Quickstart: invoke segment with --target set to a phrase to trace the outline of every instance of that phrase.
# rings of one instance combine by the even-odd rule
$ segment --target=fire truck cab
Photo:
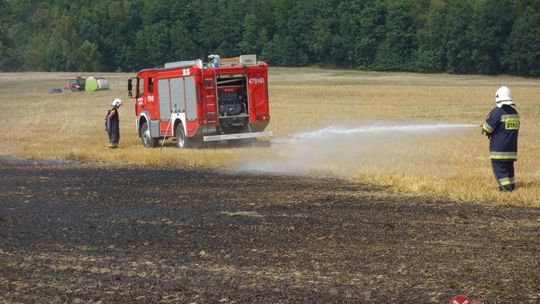
[[[128,80],[128,95],[136,99],[135,108],[137,133],[145,147],[156,147],[160,140],[171,138],[176,139],[176,145],[180,148],[198,147],[205,142],[232,140],[241,140],[252,141],[262,137],[271,136],[272,132],[263,131],[269,123],[268,74],[268,67],[266,63],[257,61],[256,55],[243,55],[233,60],[220,60],[218,55],[211,55],[212,62],[204,64],[201,59],[168,63],[162,68],[144,69],[138,72],[137,77]]]

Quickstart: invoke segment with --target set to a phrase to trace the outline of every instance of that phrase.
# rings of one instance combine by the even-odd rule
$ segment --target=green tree
[[[242,39],[239,44],[239,48],[242,53],[247,54],[260,54],[266,43],[268,39],[268,35],[266,29],[260,27],[257,21],[257,17],[252,13],[248,13],[244,19]]]
[[[265,48],[264,46],[262,53],[261,51],[261,59],[273,64],[277,64],[280,60],[282,54],[281,53],[281,38],[279,34],[275,34],[272,40],[265,44]]]
[[[117,1],[96,1],[91,7],[91,13],[88,17],[88,21],[97,26],[97,31],[99,34],[99,41],[88,40],[97,44],[102,60],[103,65],[108,71],[126,70],[130,70],[134,68],[133,58],[130,57],[133,53],[135,33],[143,27],[140,15],[143,8],[143,0],[119,0]]]
[[[536,11],[540,11],[540,1],[536,0],[512,0],[512,3],[513,11],[516,16],[520,16],[524,14],[524,13],[527,9],[531,8]]]
[[[508,73],[524,75],[538,75],[538,15],[540,4],[538,0],[425,0],[403,2],[387,0],[181,0],[123,0],[113,1],[97,0],[83,7],[79,1],[59,0],[36,1],[28,0],[0,0],[0,70],[91,70],[102,69],[110,71],[136,70],[142,67],[163,65],[163,62],[206,57],[209,53],[217,53],[223,57],[236,56],[242,53],[255,53],[272,64],[298,66],[309,64],[334,64],[364,69],[405,70],[432,72],[473,73]]]
[[[78,54],[76,68],[79,71],[101,71],[101,57],[99,53],[97,45],[86,40],[81,44],[78,50]]]
[[[169,46],[170,38],[168,35],[168,26],[164,23],[160,22],[158,23],[150,24],[146,25],[136,33],[135,40],[135,57],[140,66],[139,68],[146,67],[151,67],[161,65],[165,62],[172,61],[171,59]]]
[[[338,28],[339,36],[342,38],[334,40],[334,47],[338,50],[334,56],[341,59],[342,62],[351,67],[356,66],[354,53],[351,51],[359,36],[361,28],[360,20],[361,20],[360,15],[365,5],[364,1],[344,0],[339,5],[337,10]]]
[[[297,50],[299,62],[302,62],[306,55],[309,63],[335,63],[335,44],[339,39],[339,25],[336,16],[336,9],[339,5],[339,1],[329,0],[296,1],[294,6],[287,12],[288,20],[286,24],[285,31],[282,36],[289,36],[290,43],[294,43]]]
[[[536,10],[529,6],[520,17],[516,20],[504,51],[502,60],[503,64],[507,65],[510,72],[514,74],[529,76],[540,76],[540,11]]]
[[[381,1],[368,1],[365,5],[361,2],[351,1],[349,6],[351,19],[347,22],[346,27],[351,27],[344,33],[344,39],[350,42],[346,45],[348,52],[348,61],[354,66],[362,68],[369,68],[373,62],[378,49],[384,38],[385,32],[386,9]]]
[[[173,25],[169,27],[168,32],[169,34],[171,55],[170,58],[171,61],[190,60],[195,58],[197,53],[197,48],[191,37],[192,37],[187,29],[181,21],[176,21]]]
[[[308,57],[303,51],[299,49],[295,40],[292,36],[288,35],[283,38],[278,34],[276,34],[273,39],[272,42],[268,43],[262,53],[262,58],[272,63],[280,65],[293,66],[302,66],[308,64]]]
[[[31,19],[32,23],[32,27],[36,29],[29,37],[24,47],[22,57],[24,62],[23,67],[30,70],[59,71],[63,71],[76,70],[77,62],[77,49],[79,44],[78,37],[73,26],[72,19],[58,8],[54,7],[43,6],[34,12]]]
[[[385,37],[378,50],[374,62],[373,67],[380,70],[410,70],[413,66],[413,51],[416,47],[415,40],[416,26],[410,11],[411,7],[404,3],[399,2],[389,7],[385,25]]]
[[[283,50],[280,62],[279,63],[283,65],[292,66],[301,66],[309,64],[308,57],[304,51],[300,48],[298,46],[297,40],[292,35],[288,35],[282,42],[282,46]]]
[[[242,38],[242,31],[244,19],[244,15],[247,9],[244,1],[232,1],[220,0],[216,1],[210,0],[202,0],[196,2],[195,8],[198,22],[194,32],[196,39],[194,40],[197,44],[200,56],[205,56],[212,53],[218,53],[221,57],[234,56],[240,52],[238,46]]]
[[[7,10],[8,8],[8,4],[5,0],[1,0],[0,3],[0,71],[7,71],[13,68],[14,55],[13,57],[13,46],[10,39],[8,31],[8,14]]]
[[[421,26],[417,32],[417,39],[418,47],[416,57],[415,70],[423,72],[438,72],[445,71],[447,66],[446,50],[445,45],[445,39],[444,35],[445,31],[445,19],[446,13],[444,4],[436,4],[428,11],[425,23]]]
[[[510,0],[488,0],[480,2],[476,9],[478,16],[472,23],[471,35],[473,51],[472,52],[472,61],[476,64],[472,72],[487,74],[499,73],[503,71],[501,64],[501,58],[504,46],[510,34],[513,21],[512,8],[512,4]]]
[[[313,56],[313,61],[322,63],[328,60],[331,53],[333,41],[333,35],[331,31],[330,24],[330,20],[322,17],[315,18],[314,24],[312,30],[312,38],[308,42],[308,49]]]
[[[447,68],[450,73],[473,73],[475,64],[473,60],[473,41],[471,25],[471,20],[475,20],[477,17],[475,12],[469,3],[461,0],[449,0],[446,9],[446,32],[444,37],[446,49],[446,54],[448,62]]]

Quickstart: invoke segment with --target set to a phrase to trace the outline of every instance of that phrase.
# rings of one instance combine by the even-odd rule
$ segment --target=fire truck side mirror
[[[132,90],[133,88],[132,84],[132,80],[131,78],[129,79],[128,80],[127,88],[128,92],[128,96],[131,98],[133,98]]]

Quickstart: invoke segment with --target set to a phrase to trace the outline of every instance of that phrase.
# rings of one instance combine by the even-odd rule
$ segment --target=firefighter
[[[519,116],[512,98],[512,94],[509,88],[505,86],[501,86],[496,92],[495,96],[496,106],[489,114],[483,126],[482,133],[485,133],[490,140],[490,157],[494,174],[499,185],[499,191],[510,192],[515,190],[514,171],[514,163],[517,159],[518,135],[520,124]]]
[[[106,128],[108,132],[109,139],[109,143],[108,148],[117,148],[119,141],[120,137],[119,122],[119,116],[118,109],[121,105],[123,101],[116,97],[111,104],[111,108],[108,111],[106,118]]]

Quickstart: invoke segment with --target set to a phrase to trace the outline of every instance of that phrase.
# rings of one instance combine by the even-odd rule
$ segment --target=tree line
[[[254,54],[273,65],[294,66],[317,65],[343,67],[369,70],[498,74],[502,73],[529,76],[540,76],[540,0],[421,0],[411,1],[377,0],[154,0],[81,1],[77,0],[0,0],[0,71],[135,71],[141,68],[159,66],[166,62],[203,58],[212,53],[225,57],[233,57],[242,54]]]

